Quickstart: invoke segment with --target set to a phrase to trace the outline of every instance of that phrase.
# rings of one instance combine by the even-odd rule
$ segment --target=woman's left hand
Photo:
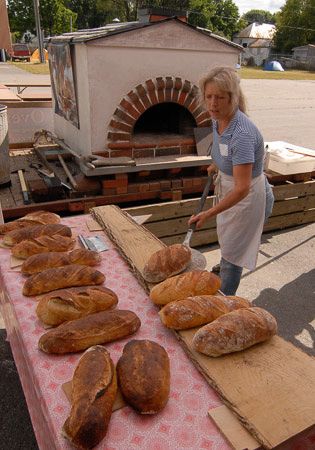
[[[199,214],[191,216],[192,217],[188,220],[188,224],[190,225],[194,223],[196,223],[196,229],[200,229],[203,225],[206,220],[209,219],[209,212],[210,210],[202,212],[199,213]]]

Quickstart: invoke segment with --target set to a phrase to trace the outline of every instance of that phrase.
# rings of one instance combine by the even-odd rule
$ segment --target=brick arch
[[[115,111],[109,125],[110,129],[107,136],[108,142],[130,142],[133,134],[133,130],[136,123],[140,116],[149,108],[160,103],[169,102],[176,103],[188,109],[194,118],[198,127],[210,126],[210,116],[198,98],[198,90],[197,86],[188,81],[178,77],[166,76],[148,80],[144,83],[137,86],[124,97]]]

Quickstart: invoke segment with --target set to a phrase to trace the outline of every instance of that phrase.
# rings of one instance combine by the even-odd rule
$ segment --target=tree
[[[248,25],[255,22],[262,23],[260,24],[266,23],[271,24],[275,24],[276,20],[275,15],[271,13],[268,11],[256,9],[254,9],[249,11],[242,15],[242,18],[247,24]]]
[[[40,9],[41,25],[45,35],[59,34],[70,31],[71,17],[72,19],[72,26],[75,27],[76,17],[77,15],[66,7],[63,0],[40,0]],[[35,22],[34,5],[32,0],[8,0],[8,12],[11,31],[19,34],[20,37],[27,31],[34,33],[36,29]]]
[[[214,32],[228,38],[232,38],[233,34],[239,30],[238,19],[239,21],[239,14],[238,9],[232,0],[222,0],[219,2],[215,0],[190,0],[189,22],[193,25],[209,29]]]
[[[278,52],[291,52],[292,48],[295,47],[304,45],[315,42],[315,0],[287,0],[285,4],[281,9],[281,10],[276,16],[276,22],[277,30],[274,39],[274,44]]]

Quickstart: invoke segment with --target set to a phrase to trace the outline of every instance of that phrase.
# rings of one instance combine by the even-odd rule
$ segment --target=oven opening
[[[190,112],[184,107],[176,103],[167,102],[155,105],[146,110],[140,117],[135,124],[133,133],[135,138],[145,135],[181,136],[193,136],[193,129],[197,126],[194,118]]]

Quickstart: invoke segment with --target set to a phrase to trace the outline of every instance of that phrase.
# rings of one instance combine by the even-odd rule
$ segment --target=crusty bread
[[[92,314],[82,318],[64,323],[42,335],[39,341],[39,348],[46,353],[62,354],[82,351],[94,345],[108,343],[128,336],[136,332],[139,328],[141,324],[140,320],[134,312],[126,310],[112,310],[108,311],[104,311]]]
[[[217,292],[221,285],[221,281],[218,276],[210,272],[203,270],[205,271],[194,271],[188,272],[169,278],[153,287],[150,292],[150,298],[155,304],[164,305],[170,302],[184,299],[190,296],[203,295],[211,295]]]
[[[183,300],[172,302],[164,306],[159,312],[162,323],[169,328],[179,330],[188,329],[209,323],[216,319],[222,315],[240,308],[247,308],[251,306],[249,301],[237,296],[224,296],[205,295],[199,296],[189,297]]]
[[[101,259],[99,253],[85,249],[76,249],[68,253],[66,252],[49,252],[41,253],[31,256],[22,264],[21,268],[21,272],[26,275],[30,275],[41,272],[45,270],[50,268],[61,267],[72,264],[79,264],[83,265],[94,266],[100,263]]]
[[[4,244],[9,246],[13,246],[23,241],[24,240],[35,239],[41,236],[53,236],[58,235],[62,236],[71,237],[72,233],[70,227],[60,224],[49,224],[47,225],[41,225],[31,226],[16,230],[14,230],[6,234],[3,239]]]
[[[57,236],[41,236],[37,238],[22,241],[14,246],[12,249],[12,255],[18,258],[22,259],[26,259],[33,255],[41,253],[54,252],[65,252],[72,249],[76,242],[74,238],[68,238],[70,237],[55,235]]]
[[[117,391],[117,385],[115,369],[114,365],[107,350],[101,346],[94,346],[87,350],[80,359],[74,373],[72,383],[71,409],[70,414],[63,426],[62,433],[74,446],[80,449],[90,449],[95,446],[105,437],[112,412],[112,408],[114,403]]]
[[[36,313],[39,319],[45,324],[51,326],[56,326],[66,321],[74,320],[88,315],[97,312],[113,308],[117,305],[118,299],[116,294],[111,290],[102,286],[90,286],[86,287],[77,287],[66,289],[57,290],[43,296],[40,300],[36,309]]]
[[[191,250],[185,245],[179,244],[175,244],[164,248],[152,254],[145,266],[143,270],[143,276],[146,281],[152,283],[157,283],[162,281],[185,270],[191,259]]]
[[[170,384],[170,367],[168,354],[163,347],[156,343],[148,340],[131,340],[125,346],[122,355],[117,364],[117,373],[120,389],[125,401],[141,414],[153,414],[157,413],[164,408],[169,398]]]
[[[60,222],[60,216],[54,213],[49,212],[45,211],[35,211],[37,212],[30,213],[18,219],[8,223],[0,225],[0,235],[5,234],[11,231],[18,229],[24,228],[28,226],[33,226],[42,224],[52,224]]]
[[[105,280],[105,276],[100,272],[90,267],[79,265],[69,265],[59,268],[52,268],[31,276],[25,282],[23,289],[23,295],[28,296],[38,295],[58,289],[79,286],[97,285],[102,284]]]
[[[275,319],[270,313],[263,309],[258,307],[252,307],[236,310],[224,315],[203,327],[198,330],[193,339],[193,345],[194,349],[206,355],[214,357],[229,353],[243,350],[256,344],[267,340],[277,333],[277,324]]]

